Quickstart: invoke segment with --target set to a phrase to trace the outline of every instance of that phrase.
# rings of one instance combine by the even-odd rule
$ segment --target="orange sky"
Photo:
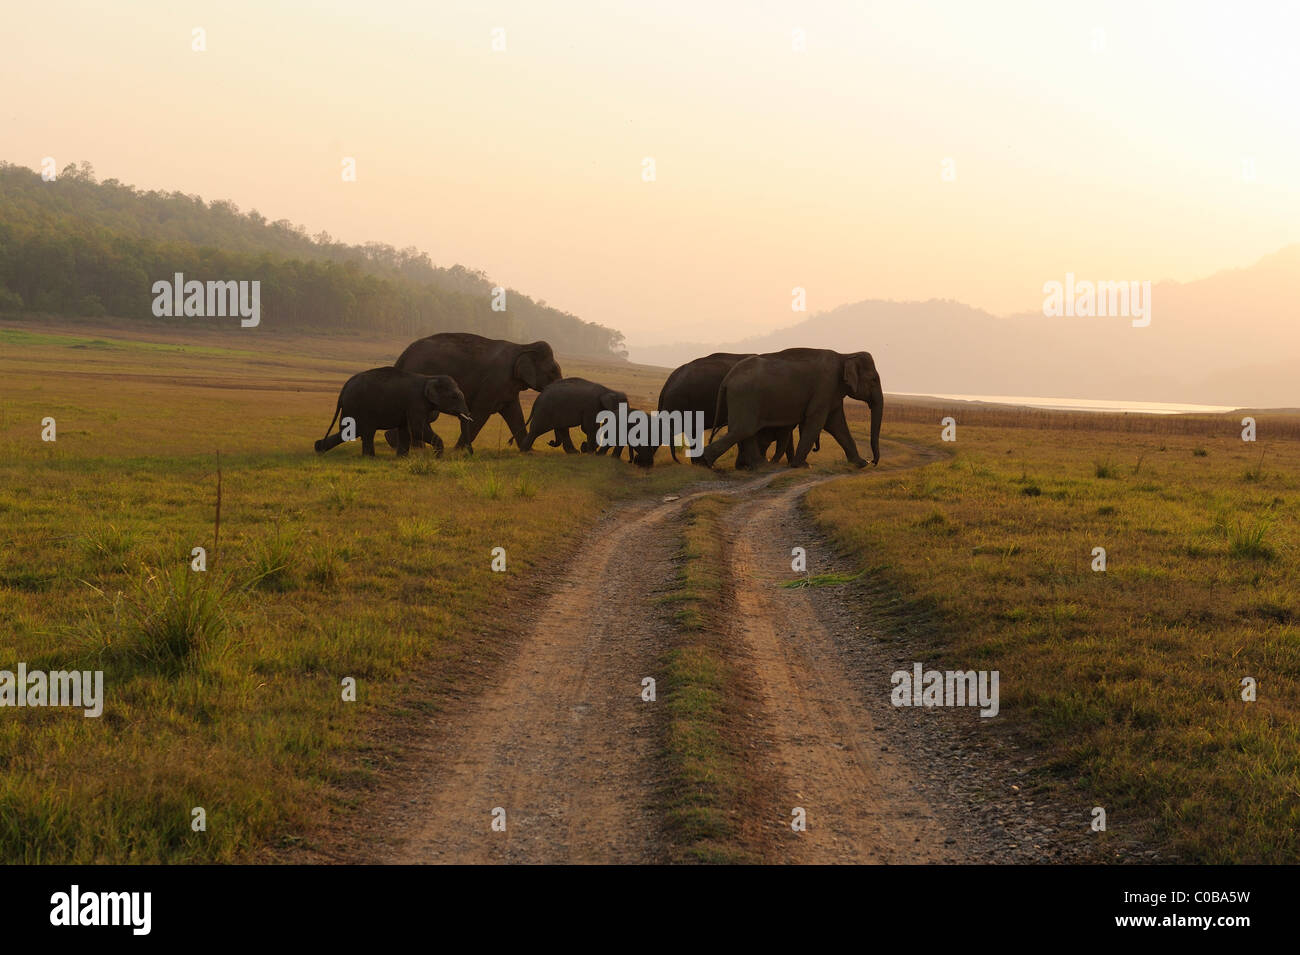
[[[88,160],[101,178],[219,198],[344,239],[419,246],[439,264],[462,263],[583,317],[622,329],[632,344],[739,338],[806,318],[790,309],[792,287],[805,287],[809,313],[865,298],[953,298],[1000,313],[1040,308],[1043,282],[1065,275],[1122,280],[1190,279],[1253,261],[1300,238],[1300,60],[1291,52],[1300,28],[1300,5],[1265,3],[546,3],[131,2],[121,5],[59,1],[8,7],[0,43],[0,158],[27,166]],[[358,182],[341,181],[344,156],[357,159]],[[643,158],[655,158],[657,181],[642,181]],[[191,50],[194,27],[206,30],[206,52]],[[491,49],[496,27],[505,28],[505,51]],[[806,35],[806,51],[793,50],[796,28]]]

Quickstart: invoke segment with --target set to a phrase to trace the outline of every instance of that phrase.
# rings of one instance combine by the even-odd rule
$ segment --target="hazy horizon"
[[[768,332],[850,302],[952,299],[1002,316],[1039,308],[1043,283],[1071,273],[1100,280],[1190,281],[1249,264],[1300,240],[1300,128],[1286,102],[1300,75],[1289,48],[1300,12],[1269,7],[1254,17],[1228,16],[1229,5],[1089,3],[1046,10],[1025,2],[978,10],[955,5],[721,4],[583,5],[548,11],[520,3],[428,9],[409,3],[339,4],[327,12],[291,1],[186,8],[145,0],[124,10],[61,2],[9,11],[0,75],[9,90],[3,159],[26,166],[88,161],[100,178],[222,199],[345,241],[417,246],[440,265],[463,264],[588,320],[621,329],[632,347],[694,339],[729,340]],[[791,289],[807,289],[807,312],[791,311]],[[356,158],[356,182],[341,180],[342,158]],[[655,159],[655,182],[642,181],[644,157]],[[205,51],[192,50],[195,27],[204,29]],[[504,50],[493,51],[495,28],[504,28]]]

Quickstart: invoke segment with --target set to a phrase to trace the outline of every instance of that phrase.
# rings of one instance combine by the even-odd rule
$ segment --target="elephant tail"
[[[341,412],[341,402],[336,405],[334,414],[323,438],[316,443],[315,447],[318,452],[322,451],[322,447],[325,441],[329,436],[334,427],[335,422],[338,420]]]

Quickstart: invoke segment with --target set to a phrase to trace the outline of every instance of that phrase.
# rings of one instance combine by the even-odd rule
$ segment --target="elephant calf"
[[[602,455],[612,446],[616,457],[621,456],[622,449],[620,445],[598,446],[597,441],[598,428],[597,417],[603,410],[618,414],[619,404],[628,405],[627,394],[581,378],[565,378],[544,388],[534,403],[527,424],[527,432],[520,446],[522,451],[530,451],[538,436],[548,431],[554,431],[554,440],[548,443],[552,446],[562,446],[566,453],[578,453],[571,440],[569,428],[580,427],[586,436],[581,448],[582,453],[595,452]]]
[[[464,396],[454,380],[446,375],[420,375],[385,366],[359,373],[351,377],[341,389],[334,414],[324,438],[315,442],[315,452],[323,453],[344,442],[343,430],[347,419],[353,419],[356,437],[361,438],[363,455],[374,456],[374,435],[378,430],[395,429],[398,433],[397,455],[405,455],[412,444],[419,448],[424,445],[424,434],[429,422],[441,412],[453,414],[465,421],[471,420]],[[336,419],[340,425],[340,432],[331,435]]]

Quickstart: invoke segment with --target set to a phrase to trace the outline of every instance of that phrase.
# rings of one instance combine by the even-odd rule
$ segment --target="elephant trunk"
[[[872,465],[877,465],[880,457],[879,444],[879,436],[883,413],[883,390],[879,389],[873,396],[874,401],[870,402],[871,417],[870,443],[872,455]]]

